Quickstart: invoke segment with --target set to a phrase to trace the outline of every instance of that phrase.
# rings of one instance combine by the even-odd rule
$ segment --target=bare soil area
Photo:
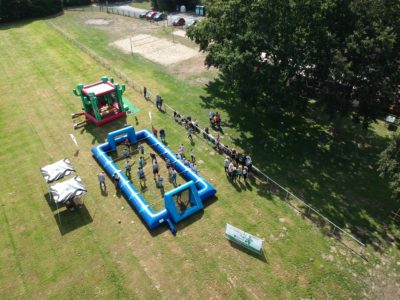
[[[86,25],[103,26],[108,26],[112,21],[113,20],[107,19],[90,19],[85,22]]]
[[[198,51],[181,44],[172,42],[166,39],[160,38],[146,34],[140,34],[116,41],[110,44],[120,49],[127,53],[131,53],[132,52],[140,55],[154,62],[167,66],[189,59],[198,55]]]

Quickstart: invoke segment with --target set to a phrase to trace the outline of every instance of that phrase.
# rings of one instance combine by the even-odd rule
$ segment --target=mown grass
[[[210,201],[203,212],[178,225],[178,234],[174,238],[166,227],[150,232],[123,198],[112,193],[112,183],[108,179],[109,193],[106,197],[99,191],[96,174],[101,170],[89,152],[92,146],[103,141],[109,131],[120,127],[126,122],[134,125],[132,116],[101,128],[90,126],[74,132],[80,146],[79,155],[73,156],[76,150],[68,136],[73,132],[70,114],[80,109],[79,99],[71,94],[71,89],[79,82],[90,83],[107,73],[105,69],[49,28],[44,20],[4,25],[0,29],[0,80],[4,83],[0,87],[0,146],[1,174],[0,223],[3,229],[0,233],[0,288],[5,298],[208,298],[212,297],[227,298],[325,298],[327,294],[335,298],[361,298],[362,282],[359,277],[366,268],[360,259],[343,250],[332,250],[340,247],[337,243],[324,235],[314,226],[297,215],[284,202],[268,194],[265,187],[256,182],[246,185],[231,185],[225,177],[221,159],[208,144],[195,138],[196,158],[205,162],[200,168],[201,172],[218,190],[218,197]],[[207,93],[199,87],[188,85],[169,75],[165,69],[137,57],[133,59],[107,46],[109,39],[103,32],[86,28],[74,22],[75,14],[68,14],[50,21],[61,24],[83,42],[110,60],[138,81],[161,94],[177,108],[196,114],[204,125],[207,109],[198,98]],[[54,206],[46,200],[47,188],[39,173],[39,167],[65,157],[70,158],[89,190],[84,209],[75,213],[62,211],[60,225]],[[140,108],[138,128],[150,128],[147,112],[152,111],[154,126],[165,128],[170,148],[175,150],[182,141],[188,150],[190,146],[183,129],[143,100],[141,96],[128,88],[126,96]],[[230,245],[223,237],[225,223],[230,223],[265,239],[266,260],[262,260]],[[225,131],[233,136],[239,130],[232,126]],[[322,258],[323,253],[332,255],[332,259]],[[223,110],[224,116],[228,119],[228,112]]]
[[[114,28],[84,26],[84,21],[88,19],[89,14],[75,13],[68,13],[61,18],[55,19],[54,23],[60,25],[77,39],[122,70],[134,81],[163,96],[166,102],[179,111],[195,116],[203,126],[207,126],[209,110],[219,111],[223,119],[224,130],[221,139],[223,143],[244,150],[252,155],[253,159],[260,168],[270,176],[299,195],[340,226],[348,229],[354,235],[365,243],[377,249],[397,244],[396,238],[386,238],[387,227],[391,236],[400,236],[396,226],[388,216],[400,205],[391,200],[387,184],[376,172],[378,153],[383,150],[390,134],[382,123],[372,125],[373,130],[365,132],[350,122],[345,121],[342,135],[336,141],[328,133],[328,120],[320,113],[318,107],[311,113],[293,112],[290,108],[285,112],[274,112],[266,108],[247,107],[226,87],[221,79],[211,80],[207,86],[190,84],[177,78],[166,68],[135,55],[128,55],[112,47],[105,47],[122,34],[135,34],[145,22],[123,18],[126,23],[132,25],[132,33],[122,28],[117,34]],[[89,13],[92,18],[105,16],[99,13]],[[121,18],[109,14],[109,18]],[[157,35],[159,31],[155,27],[154,31]],[[211,71],[209,76],[216,76]]]
[[[132,2],[129,5],[133,7],[142,9],[146,9],[150,10],[152,8],[151,6],[151,2],[146,0],[136,0]]]

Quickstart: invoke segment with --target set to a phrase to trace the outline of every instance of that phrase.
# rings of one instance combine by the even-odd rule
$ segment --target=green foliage
[[[388,182],[393,194],[393,197],[398,200],[400,200],[400,134],[395,134],[391,140],[387,148],[380,154],[379,165],[378,171],[379,170],[381,176],[387,178]]]
[[[61,0],[0,0],[0,22],[4,22],[22,19],[27,18],[33,18],[45,16],[54,14],[60,12],[62,9],[62,5]]]
[[[63,1],[64,6],[80,6],[92,4],[90,3],[93,1],[89,0],[64,0],[64,3]]]
[[[199,1],[197,0],[151,0],[152,6],[156,9],[163,11],[176,11],[176,7],[178,6],[185,5],[187,10],[192,10],[197,5]]]
[[[308,0],[298,1],[276,0],[216,0],[207,2],[207,18],[197,26],[188,30],[188,36],[197,42],[201,49],[208,52],[206,63],[221,70],[228,85],[236,91],[242,100],[265,106],[273,104],[286,105],[291,102],[302,106],[307,105],[307,99],[315,98],[332,118],[354,112],[357,117],[362,116],[365,126],[382,114],[388,103],[394,100],[399,93],[400,75],[399,67],[400,57],[400,2],[393,0],[362,1],[326,0]]]

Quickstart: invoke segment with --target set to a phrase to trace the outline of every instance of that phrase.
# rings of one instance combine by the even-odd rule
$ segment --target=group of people
[[[220,143],[220,136],[218,132],[211,136],[209,127],[205,127],[203,134],[204,138],[210,141],[214,142],[216,149],[220,152],[226,154],[224,161],[224,168],[227,175],[233,182],[240,181],[242,177],[246,182],[252,169],[252,161],[250,156],[239,153],[234,149]],[[200,132],[198,119],[193,121],[190,116],[185,117],[181,116],[178,112],[174,111],[173,114],[175,120],[179,122],[187,129],[188,139],[193,142],[193,133]],[[183,164],[197,174],[198,170],[194,149],[190,150],[190,160],[185,157],[185,148],[182,143],[178,148],[176,155],[177,159],[181,160]],[[146,187],[146,176],[144,170],[145,161],[144,156],[144,147],[140,142],[137,149],[141,155],[138,161],[138,171],[137,173],[141,187]],[[164,189],[164,180],[160,172],[160,167],[157,161],[157,156],[152,153],[150,155],[154,180],[158,188]],[[123,151],[124,157],[126,160],[124,164],[126,176],[130,178],[132,165],[129,160],[131,147],[128,138],[124,143],[126,147]],[[166,167],[169,175],[169,181],[175,186],[177,186],[177,172],[168,158],[165,158]],[[212,128],[220,128],[221,124],[221,117],[219,113],[210,111],[209,116],[210,124]],[[159,135],[162,142],[166,143],[166,134],[164,129],[157,130],[154,126],[152,132],[157,139]],[[103,172],[98,174],[101,189],[106,191],[105,177]],[[156,105],[158,109],[161,109],[164,100],[158,95],[156,97]],[[119,177],[118,173],[114,173],[113,178],[116,187],[118,190]],[[148,96],[146,87],[143,92],[146,99]]]
[[[197,174],[198,174],[198,167],[196,163],[196,159],[195,152],[193,148],[190,151],[190,160],[187,159],[184,152],[185,150],[183,149],[185,149],[183,144],[182,144],[178,147],[178,151],[176,154],[177,159],[181,160],[185,166],[189,167],[191,170]]]
[[[215,112],[210,111],[209,114],[209,118],[210,124],[212,128],[221,128],[221,117],[219,113],[217,112],[213,113]]]
[[[244,181],[246,182],[249,174],[252,170],[252,162],[250,156],[245,156],[243,160],[238,160],[238,156],[235,154],[231,154],[231,156],[226,155],[224,162],[224,169],[229,178],[234,182],[236,182],[236,180],[240,182],[240,181],[243,176]]]
[[[158,138],[158,133],[160,137],[160,138],[163,143],[166,143],[166,133],[164,129],[163,128],[158,131],[153,125],[152,130],[152,132],[155,137]]]

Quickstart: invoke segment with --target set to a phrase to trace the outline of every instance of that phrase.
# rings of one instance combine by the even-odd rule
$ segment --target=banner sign
[[[236,243],[241,245],[246,248],[258,254],[262,254],[263,240],[250,234],[243,231],[229,224],[226,224],[225,237],[230,240]]]

